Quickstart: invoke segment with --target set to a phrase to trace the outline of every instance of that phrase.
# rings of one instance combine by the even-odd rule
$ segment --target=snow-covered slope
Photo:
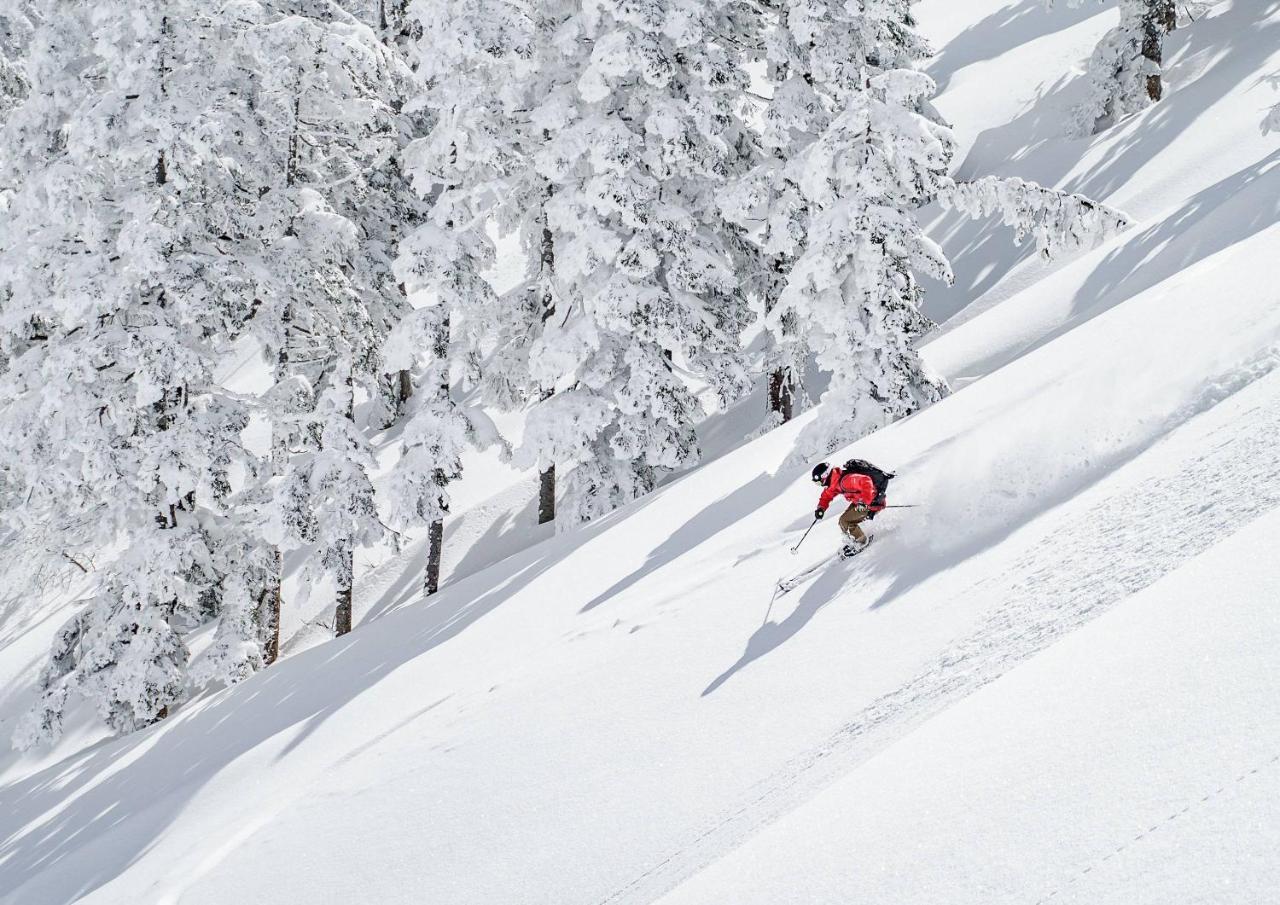
[[[932,228],[955,263],[956,286],[931,288],[928,304],[936,320],[948,320],[945,340],[930,345],[934,365],[953,375],[981,375],[1018,355],[1027,345],[1109,307],[1276,222],[1280,215],[1280,142],[1261,134],[1260,121],[1276,92],[1266,77],[1280,71],[1280,17],[1274,1],[1248,0],[1221,3],[1192,26],[1172,33],[1166,50],[1171,103],[1158,105],[1092,138],[1072,138],[1069,113],[1085,92],[1079,67],[1100,35],[1114,23],[1115,11],[1089,2],[1072,8],[1063,0],[1046,12],[1042,0],[924,0],[918,14],[941,50],[930,72],[946,89],[937,106],[953,123],[967,152],[958,172],[961,178],[992,174],[1018,176],[1102,199],[1132,216],[1138,226],[1075,268],[1074,276],[1045,280],[1051,266],[1036,260],[1032,247],[1017,249],[990,223],[972,223],[957,216],[939,217]],[[983,312],[992,312],[981,328],[962,332],[958,328]]]
[[[664,905],[699,903],[998,902],[1066,902],[1129,905],[1181,902],[1271,902],[1280,886],[1280,820],[1280,712],[1274,644],[1280,635],[1280,572],[1273,563],[1280,512],[1256,520],[1102,617],[867,760],[831,786],[659,901]]]
[[[934,302],[962,312],[926,347],[931,363],[965,385],[955,396],[849,450],[900,470],[892,501],[923,506],[878,517],[872,549],[774,601],[772,583],[833,550],[836,526],[823,523],[794,557],[787,551],[808,523],[814,494],[792,452],[804,419],[734,450],[598,524],[533,545],[497,500],[459,515],[457,580],[432,599],[418,599],[412,549],[368,575],[356,633],[297,654],[234,689],[193,702],[153,729],[49,763],[24,760],[0,779],[0,903],[382,903],[813,902],[1270,902],[1280,810],[1280,698],[1275,693],[1279,570],[1270,564],[1280,492],[1280,289],[1269,276],[1280,241],[1275,139],[1260,135],[1264,75],[1280,68],[1280,3],[1237,0],[1178,36],[1173,93],[1162,106],[1093,140],[1065,140],[1060,127],[1079,64],[1110,19],[1092,7],[1046,12],[1039,0],[924,0],[918,15],[939,46],[940,109],[958,124],[970,149],[965,171],[1017,174],[1096,194],[1140,221],[1106,248],[1053,268],[1001,250],[1009,237],[940,218],[935,228],[958,260],[959,288]],[[29,627],[3,626],[33,664]]]

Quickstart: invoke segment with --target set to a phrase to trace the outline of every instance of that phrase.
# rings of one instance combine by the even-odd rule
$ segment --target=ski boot
[[[838,555],[840,560],[846,560],[856,555],[866,549],[870,545],[872,537],[868,536],[864,541],[860,542],[851,539],[844,544]]]

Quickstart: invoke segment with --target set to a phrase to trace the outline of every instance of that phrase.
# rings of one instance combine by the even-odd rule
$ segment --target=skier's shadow
[[[739,659],[710,683],[700,694],[704,697],[710,695],[736,674],[750,664],[776,649],[800,632],[814,617],[818,612],[835,598],[850,580],[850,572],[843,564],[833,561],[832,565],[807,587],[794,609],[779,622],[767,620],[749,637],[745,651]]]

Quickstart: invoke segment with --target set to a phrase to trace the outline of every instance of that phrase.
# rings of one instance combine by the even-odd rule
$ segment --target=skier
[[[843,495],[850,504],[839,520],[840,527],[847,540],[840,552],[843,559],[855,555],[867,546],[870,540],[860,527],[861,522],[871,518],[885,506],[885,492],[888,481],[893,475],[859,460],[850,460],[843,468],[830,466],[823,461],[812,469],[812,480],[824,488],[815,511],[815,519],[821,520],[837,495]]]

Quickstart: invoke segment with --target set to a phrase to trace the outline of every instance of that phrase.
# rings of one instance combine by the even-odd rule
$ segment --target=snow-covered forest
[[[700,386],[720,408],[739,400],[763,372],[780,371],[776,422],[795,413],[796,377],[811,356],[830,382],[805,445],[822,454],[940,399],[947,389],[912,346],[931,325],[919,308],[925,279],[952,280],[946,253],[924,235],[917,212],[934,199],[982,217],[1001,212],[1045,251],[1104,239],[1125,217],[1085,198],[991,177],[959,186],[950,176],[955,138],[929,104],[935,85],[917,69],[927,50],[907,2],[872,3],[857,9],[808,2],[762,10],[741,2],[427,3],[404,8],[332,2],[232,4],[220,13],[135,2],[73,13],[35,5],[15,28],[13,108],[5,122],[3,300],[4,515],[37,583],[52,568],[92,564],[101,577],[95,598],[60,630],[18,745],[56,741],[69,703],[87,696],[111,729],[127,732],[159,720],[196,688],[239,681],[278,657],[283,557],[302,552],[304,583],[326,574],[335,588],[334,634],[351,631],[356,550],[417,526],[441,526],[466,443],[507,443],[485,424],[485,407],[524,409],[527,421],[512,459],[546,474],[542,518],[569,529],[653,490],[661,478],[699,462]],[[270,363],[270,376],[251,393],[229,387],[219,365],[245,346]],[[484,279],[504,238],[528,260],[521,283],[500,294]],[[401,455],[378,498],[370,433],[396,427]],[[189,636],[209,625],[213,638],[197,657]],[[438,587],[435,550],[423,587]],[[767,353],[748,345],[765,331]]]
[[[1280,298],[1270,272],[1280,242],[1280,2],[1273,0],[158,0],[7,0],[0,12],[0,570],[0,860],[0,903],[374,903],[1265,902],[1280,882],[1280,696],[1274,694],[1280,570],[1269,566],[1280,497]],[[861,499],[816,465],[855,457],[897,474]],[[845,504],[877,542],[863,554]]]

